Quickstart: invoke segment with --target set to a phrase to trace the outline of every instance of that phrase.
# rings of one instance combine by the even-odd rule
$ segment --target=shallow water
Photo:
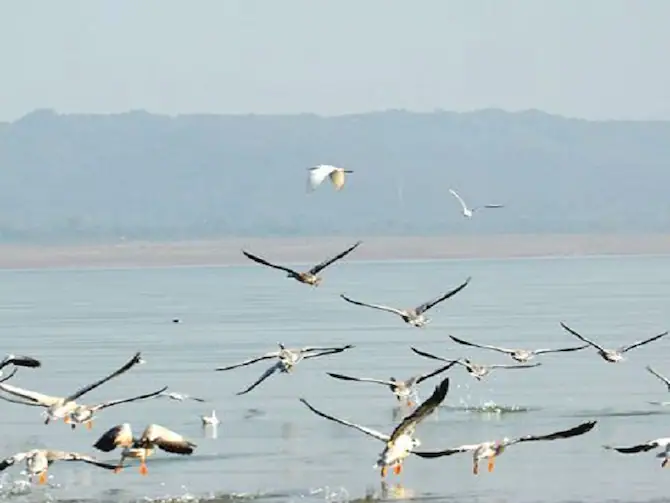
[[[33,355],[43,360],[42,369],[21,369],[11,384],[61,396],[112,371],[140,350],[148,362],[86,395],[87,403],[129,396],[163,387],[209,399],[209,403],[177,402],[163,398],[109,408],[101,413],[92,431],[71,429],[63,423],[44,425],[38,408],[0,402],[3,455],[39,446],[90,453],[114,463],[118,455],[96,452],[91,445],[108,428],[128,420],[138,432],[154,421],[181,433],[199,445],[190,458],[158,452],[148,461],[149,475],[142,478],[135,464],[117,475],[79,463],[54,463],[49,487],[23,487],[22,467],[12,466],[2,474],[2,495],[17,501],[132,501],[160,498],[279,501],[335,501],[407,498],[446,501],[547,502],[662,501],[668,474],[653,453],[626,456],[601,449],[603,444],[627,445],[666,435],[670,408],[648,403],[670,399],[666,387],[643,369],[648,364],[669,375],[670,337],[631,351],[622,364],[607,364],[592,350],[540,356],[541,367],[523,370],[497,370],[479,383],[458,366],[450,370],[451,387],[443,407],[417,429],[425,451],[509,436],[547,433],[596,418],[598,426],[582,438],[513,446],[498,459],[494,472],[473,476],[468,454],[435,459],[408,458],[401,476],[390,474],[384,486],[372,467],[383,444],[358,432],[319,418],[297,401],[302,396],[322,411],[390,433],[402,416],[389,390],[377,384],[336,381],[325,374],[326,370],[362,377],[405,378],[440,366],[409,351],[409,345],[446,357],[468,357],[481,363],[514,363],[503,354],[453,344],[448,333],[474,342],[534,348],[580,345],[560,327],[559,320],[612,348],[668,329],[667,299],[670,282],[670,256],[484,260],[341,262],[324,271],[324,284],[315,289],[284,278],[283,273],[258,266],[83,270],[0,271],[0,313],[5,351]],[[340,354],[301,362],[293,374],[275,375],[246,396],[234,395],[255,380],[271,361],[221,373],[212,369],[274,350],[278,341],[290,346],[355,344],[355,348]],[[411,328],[391,314],[351,305],[338,298],[340,292],[364,301],[402,307],[416,305],[462,282],[469,275],[474,279],[466,289],[429,312],[433,322],[424,329]],[[201,427],[199,416],[215,408],[222,421],[215,435]],[[422,383],[421,397],[427,398],[440,377]]]

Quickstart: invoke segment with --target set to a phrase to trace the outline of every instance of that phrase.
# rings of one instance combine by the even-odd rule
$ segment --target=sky
[[[585,119],[670,119],[670,68],[668,64],[670,2],[663,0],[213,0],[60,0],[56,2],[0,0],[0,121],[13,121],[38,108],[51,108],[60,113],[116,113],[142,109],[156,113],[272,114],[301,113],[336,115],[389,109],[466,111],[485,108],[499,108],[511,111],[533,109]]]

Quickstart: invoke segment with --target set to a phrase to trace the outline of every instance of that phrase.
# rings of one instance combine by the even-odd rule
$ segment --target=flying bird
[[[588,344],[576,347],[563,348],[559,349],[538,349],[534,350],[518,349],[511,349],[489,345],[484,345],[466,341],[451,335],[449,337],[455,342],[462,345],[470,346],[484,349],[488,349],[507,354],[514,360],[521,363],[524,363],[534,358],[535,356],[548,353],[561,352],[569,352],[576,351],[587,348]]]
[[[303,272],[299,272],[287,267],[271,263],[260,257],[254,255],[244,250],[241,251],[246,257],[260,264],[287,272],[287,277],[294,279],[302,283],[313,286],[318,286],[323,279],[317,274],[330,265],[346,256],[363,242],[359,241],[352,246],[339,254],[316,265],[307,271]]]
[[[46,410],[46,415],[45,424],[49,424],[50,420],[56,420],[63,419],[66,423],[70,423],[70,415],[78,406],[75,400],[112,379],[126,372],[136,365],[145,362],[138,351],[127,363],[117,370],[105,377],[91,384],[84,386],[69,396],[63,397],[51,396],[29,390],[24,389],[0,382],[0,390],[28,401],[35,405],[43,406]]]
[[[664,449],[655,456],[662,459],[661,467],[667,467],[670,459],[670,438],[659,438],[657,439],[648,441],[641,444],[628,447],[624,447],[604,446],[605,449],[612,450],[625,454],[631,454],[651,451],[657,448],[661,448]]]
[[[383,305],[374,304],[370,304],[354,300],[342,294],[339,297],[352,304],[389,312],[398,315],[406,323],[414,327],[420,328],[432,321],[424,315],[427,311],[439,303],[451,297],[459,292],[469,284],[471,279],[469,276],[465,282],[460,285],[456,288],[436,298],[422,304],[414,308],[403,309],[399,309]]]
[[[314,191],[327,177],[329,177],[336,191],[341,190],[345,182],[345,174],[350,174],[354,172],[352,170],[348,170],[330,165],[318,165],[308,169],[309,173],[307,183],[307,191],[310,192]]]
[[[206,402],[206,400],[198,397],[196,397],[186,394],[175,392],[163,391],[165,392],[160,393],[157,398],[160,397],[166,397],[172,400],[179,401],[191,400],[196,401],[202,403]]]
[[[103,434],[93,446],[103,452],[110,452],[119,447],[123,448],[119,463],[113,468],[115,473],[120,472],[123,467],[123,463],[126,458],[135,458],[140,460],[140,466],[139,470],[142,475],[147,475],[148,471],[145,460],[152,455],[156,447],[166,452],[184,455],[191,455],[197,446],[180,435],[158,424],[149,424],[139,438],[134,438],[130,423],[115,426]]]
[[[237,393],[237,395],[242,395],[248,393],[276,372],[286,373],[290,373],[293,369],[300,361],[323,356],[339,353],[354,347],[353,345],[347,345],[340,347],[321,348],[319,347],[307,347],[296,349],[290,349],[285,347],[282,343],[278,343],[279,350],[267,353],[264,355],[225,367],[216,368],[215,371],[223,371],[230,370],[255,363],[267,359],[277,359],[278,361],[270,367],[252,384],[244,390]]]
[[[418,395],[417,386],[422,382],[447,370],[457,363],[452,361],[452,363],[425,374],[413,376],[405,380],[396,380],[393,376],[387,380],[368,378],[358,378],[335,373],[327,372],[328,375],[337,379],[349,381],[377,383],[388,387],[395,396],[398,402],[405,400],[408,406],[414,407],[414,400],[418,400]]]
[[[400,474],[402,469],[402,463],[421,443],[419,439],[414,436],[417,425],[436,410],[446,397],[449,387],[449,378],[445,378],[435,389],[432,395],[411,413],[402,420],[389,436],[370,428],[328,415],[316,409],[303,398],[299,400],[316,414],[326,419],[360,431],[385,443],[385,446],[373,468],[381,468],[381,478],[386,478],[388,467],[393,467],[395,474]]]
[[[472,218],[475,212],[481,209],[486,208],[502,208],[504,205],[496,204],[489,204],[472,208],[472,209],[468,208],[465,202],[457,192],[450,188],[449,191],[459,202],[461,206],[463,216],[467,218]]]
[[[529,364],[520,364],[514,365],[496,364],[486,365],[474,363],[467,359],[446,359],[411,347],[412,351],[421,356],[431,359],[447,362],[453,362],[464,366],[468,373],[477,380],[480,380],[489,374],[493,369],[524,369],[536,367],[542,365],[541,363]]]
[[[589,421],[567,430],[557,432],[546,435],[528,435],[512,439],[506,437],[501,441],[489,441],[476,444],[462,445],[454,448],[436,452],[415,452],[416,455],[425,458],[434,458],[466,452],[472,452],[473,460],[473,466],[472,471],[476,476],[479,472],[479,462],[484,459],[488,459],[488,471],[492,472],[494,469],[495,458],[503,453],[507,447],[524,442],[539,441],[546,441],[569,438],[585,434],[593,429],[598,421]]]
[[[110,470],[114,470],[116,466],[98,461],[92,457],[74,452],[59,451],[55,450],[35,449],[29,451],[16,453],[12,456],[0,461],[0,472],[15,464],[25,461],[28,475],[32,484],[35,477],[38,477],[38,484],[44,484],[47,482],[47,476],[48,468],[56,461],[79,461]]]
[[[669,331],[667,331],[644,340],[638,341],[628,345],[622,346],[616,349],[606,349],[594,342],[586,338],[575,331],[562,322],[561,321],[561,326],[567,331],[582,341],[595,348],[600,356],[606,361],[612,363],[616,363],[622,361],[626,352],[637,347],[650,343],[667,335]]]

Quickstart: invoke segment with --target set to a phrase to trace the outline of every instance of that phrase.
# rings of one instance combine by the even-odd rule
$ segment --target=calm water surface
[[[381,385],[338,381],[325,374],[329,371],[365,377],[404,378],[436,368],[437,364],[411,353],[409,345],[447,357],[469,357],[481,363],[514,363],[503,354],[455,345],[448,334],[483,343],[532,348],[571,346],[578,342],[559,327],[560,320],[611,348],[670,329],[670,257],[602,257],[587,258],[394,262],[342,262],[325,271],[323,285],[315,289],[284,278],[283,273],[258,266],[107,270],[33,270],[0,272],[0,320],[5,352],[31,354],[43,360],[43,368],[19,371],[12,384],[50,394],[65,395],[121,365],[139,350],[148,362],[85,396],[92,403],[151,391],[162,386],[208,399],[206,404],[156,399],[103,410],[92,430],[71,430],[63,423],[43,425],[39,409],[0,401],[1,456],[39,446],[90,453],[114,463],[118,453],[103,454],[91,446],[108,427],[128,421],[138,434],[152,421],[174,429],[199,445],[190,458],[158,452],[148,461],[149,476],[141,477],[135,463],[118,475],[76,463],[54,463],[49,487],[24,487],[19,466],[2,473],[2,496],[17,501],[73,500],[128,501],[162,498],[255,498],[261,501],[333,501],[410,498],[444,501],[546,502],[661,501],[670,487],[669,474],[652,453],[626,456],[601,449],[603,444],[628,445],[667,435],[670,409],[648,403],[670,398],[666,388],[643,368],[649,364],[670,375],[670,337],[632,351],[622,364],[607,364],[593,350],[541,356],[542,367],[513,371],[497,370],[479,383],[458,366],[450,370],[451,388],[443,407],[417,429],[425,451],[509,436],[547,433],[596,418],[599,423],[591,433],[575,439],[513,446],[499,458],[494,472],[473,476],[468,454],[436,459],[409,458],[400,476],[390,475],[383,486],[373,465],[383,444],[358,432],[316,417],[297,401],[302,396],[324,411],[389,433],[400,418],[393,395]],[[214,368],[275,350],[278,341],[290,346],[355,344],[355,348],[337,355],[301,362],[292,375],[275,375],[246,396],[235,396],[270,364],[265,362],[226,372],[213,372]],[[474,279],[464,291],[430,311],[433,322],[423,330],[410,327],[391,314],[354,306],[339,299],[340,292],[365,301],[402,307],[415,305],[459,284],[469,275]],[[199,416],[215,409],[222,421],[215,433],[201,428]],[[422,397],[428,397],[438,380],[423,382]]]

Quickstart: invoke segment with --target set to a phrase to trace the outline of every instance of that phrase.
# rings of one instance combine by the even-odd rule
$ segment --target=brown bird
[[[322,278],[318,276],[318,273],[330,265],[346,256],[363,242],[359,241],[352,246],[339,254],[316,265],[307,271],[303,272],[299,272],[287,267],[271,263],[260,257],[254,255],[242,249],[243,254],[248,258],[260,264],[287,272],[287,277],[294,279],[302,283],[317,287],[321,283]]]
[[[130,423],[115,426],[103,434],[93,446],[97,449],[104,452],[110,452],[119,447],[123,447],[120,461],[114,469],[115,473],[120,472],[123,467],[123,463],[126,458],[140,458],[140,472],[143,476],[148,474],[146,459],[152,455],[156,446],[165,452],[187,455],[192,454],[196,444],[186,440],[180,435],[162,426],[155,424],[149,424],[139,438],[134,438]]]

